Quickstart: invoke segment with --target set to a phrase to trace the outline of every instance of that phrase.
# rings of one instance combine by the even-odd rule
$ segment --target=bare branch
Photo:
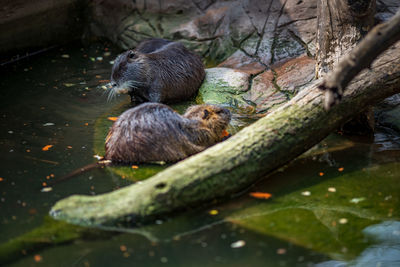
[[[400,39],[400,10],[390,20],[377,26],[370,31],[365,37],[353,50],[343,57],[335,69],[325,77],[319,88],[325,91],[325,98],[324,105],[327,110],[340,101],[342,97],[343,92],[352,79],[362,70],[370,67],[373,61],[384,51]]]

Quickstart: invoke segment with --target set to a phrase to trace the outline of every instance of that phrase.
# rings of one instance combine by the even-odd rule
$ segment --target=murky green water
[[[93,46],[87,48],[75,47],[56,49],[46,54],[2,69],[0,119],[0,178],[0,262],[13,266],[176,266],[311,266],[315,264],[322,266],[343,262],[361,266],[395,266],[400,263],[400,213],[399,208],[400,186],[400,138],[385,129],[378,129],[374,143],[332,135],[317,147],[291,164],[227,203],[209,206],[172,217],[138,229],[86,229],[55,221],[47,217],[48,210],[58,200],[73,194],[98,194],[113,190],[150,175],[156,169],[151,166],[139,166],[138,171],[128,167],[122,169],[94,170],[57,185],[49,193],[41,192],[42,183],[62,176],[77,168],[95,161],[93,154],[101,152],[107,127],[112,124],[106,119],[129,107],[126,97],[120,97],[108,103],[100,85],[109,78],[112,60],[117,50],[105,51],[105,45]],[[256,199],[248,196],[248,192],[266,192],[272,194],[271,199]],[[234,124],[239,126],[246,120],[238,117]],[[46,151],[41,150],[47,145],[53,145]]]

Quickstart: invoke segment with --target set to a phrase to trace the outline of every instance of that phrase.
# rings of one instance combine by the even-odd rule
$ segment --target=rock
[[[277,64],[272,67],[275,71],[277,76],[276,83],[279,86],[280,90],[288,93],[292,96],[298,92],[303,88],[315,78],[315,60],[309,57],[305,56],[300,56],[300,57],[289,60],[283,63]]]
[[[300,56],[302,57],[292,59],[285,62],[276,64],[271,66],[271,70],[266,71],[256,76],[252,81],[252,85],[250,91],[243,97],[248,101],[253,102],[256,106],[256,113],[265,113],[285,102],[291,98],[295,94],[314,79],[315,60],[306,56]]]
[[[260,63],[256,59],[246,55],[245,53],[240,50],[237,50],[237,51],[224,61],[217,66],[220,67],[224,67],[236,69],[246,73],[252,75],[258,74],[266,69],[267,68]]]
[[[284,103],[288,100],[288,97],[282,92],[274,85],[274,76],[273,71],[269,70],[255,77],[253,80],[251,88],[247,94],[243,97],[248,101],[253,102],[256,106],[256,113],[263,113],[268,111],[274,106]]]
[[[201,87],[200,87],[198,96],[195,102],[202,103],[226,105],[241,110],[254,110],[253,106],[244,100],[243,95],[249,90],[249,82],[250,74],[234,69],[217,67],[215,68],[206,69],[206,77]]]
[[[212,64],[217,65],[234,54],[234,60],[237,61],[237,53],[244,53],[245,57],[252,58],[253,66],[248,66],[249,70],[241,67],[238,69],[254,74],[258,71],[278,62],[299,56],[303,54],[314,55],[315,49],[316,0],[294,1],[288,1],[283,4],[278,0],[273,0],[266,3],[261,0],[239,1],[205,0],[199,0],[187,2],[161,1],[150,0],[145,2],[140,1],[133,3],[122,0],[115,1],[107,0],[96,0],[93,9],[92,16],[93,20],[92,29],[95,34],[108,37],[124,49],[134,47],[139,41],[149,37],[162,37],[182,41],[189,49],[195,49],[199,54],[207,59],[208,65]],[[226,64],[221,66],[230,66],[231,62]],[[243,59],[243,55],[238,55]]]
[[[385,99],[386,104],[384,109],[384,107],[382,103],[379,107],[381,108],[376,112],[376,120],[378,125],[390,128],[396,131],[400,134],[400,105],[397,101],[400,97],[400,95],[398,94],[393,96],[389,99]],[[395,103],[397,102],[397,106]]]

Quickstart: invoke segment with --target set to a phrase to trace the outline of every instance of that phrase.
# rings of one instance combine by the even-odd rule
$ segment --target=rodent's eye
[[[128,55],[128,58],[132,59],[136,58],[136,53],[134,51],[130,51]]]
[[[204,111],[204,115],[203,115],[202,119],[207,119],[209,116],[209,112],[206,108]]]

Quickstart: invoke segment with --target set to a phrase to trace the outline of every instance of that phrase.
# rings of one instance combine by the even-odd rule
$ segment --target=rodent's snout
[[[223,113],[225,113],[227,115],[231,115],[231,113],[228,109],[224,108],[222,109]]]
[[[228,109],[224,108],[222,108],[216,112],[223,120],[227,121],[228,124],[231,119],[231,113]]]

